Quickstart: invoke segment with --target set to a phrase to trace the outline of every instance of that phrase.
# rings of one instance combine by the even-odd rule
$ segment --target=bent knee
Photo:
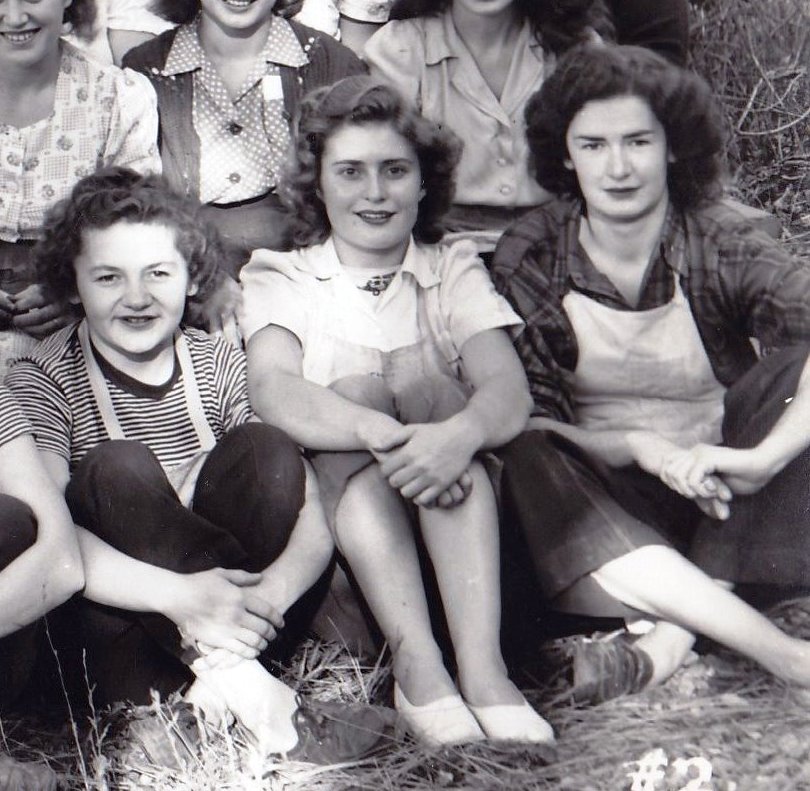
[[[72,479],[82,479],[90,476],[95,484],[106,481],[119,486],[122,480],[142,479],[154,476],[163,476],[162,468],[156,456],[144,443],[132,440],[107,440],[92,448],[83,458],[72,475]]]
[[[330,389],[352,402],[392,416],[396,413],[393,393],[387,384],[381,378],[369,375],[352,375],[337,380],[329,385]]]

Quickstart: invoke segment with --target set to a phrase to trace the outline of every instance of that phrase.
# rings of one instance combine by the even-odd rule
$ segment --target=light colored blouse
[[[467,340],[486,329],[522,327],[522,321],[495,289],[471,241],[459,241],[451,244],[421,245],[411,240],[404,261],[391,284],[372,302],[341,265],[331,238],[322,244],[289,253],[258,249],[240,274],[244,297],[238,322],[246,342],[257,332],[272,323],[294,333],[303,347],[303,378],[327,386],[341,377],[367,373],[368,349],[386,353],[417,345],[429,346],[457,375],[461,374],[460,351]]]
[[[57,78],[54,109],[50,116],[23,128],[0,123],[0,239],[11,242],[37,239],[46,211],[57,201],[67,196],[77,181],[101,167],[114,165],[130,167],[140,172],[159,172],[161,168],[157,147],[158,118],[155,94],[148,80],[135,72],[97,64],[87,58],[67,42],[63,42],[60,71]]]
[[[391,21],[374,34],[365,46],[364,55],[372,73],[391,83],[428,118],[451,129],[463,139],[464,147],[457,175],[455,203],[515,208],[537,205],[548,198],[548,193],[535,182],[528,170],[529,151],[525,136],[524,108],[529,98],[537,89],[553,66],[553,56],[545,53],[526,21],[520,33],[501,98],[496,97],[482,76],[472,55],[456,31],[450,12],[441,15]]]

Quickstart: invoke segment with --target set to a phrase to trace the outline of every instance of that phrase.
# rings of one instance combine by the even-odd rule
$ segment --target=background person
[[[255,247],[282,249],[289,247],[289,223],[275,189],[290,141],[290,122],[295,116],[302,96],[309,90],[364,69],[354,54],[327,35],[276,14],[276,0],[259,0],[242,6],[221,0],[174,0],[157,5],[158,13],[180,26],[129,52],[124,63],[145,74],[155,86],[160,114],[160,149],[164,172],[174,190],[208,204],[203,217],[214,224],[234,251],[229,273],[235,275]]]

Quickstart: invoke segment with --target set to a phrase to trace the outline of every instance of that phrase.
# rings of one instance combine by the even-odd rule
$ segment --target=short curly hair
[[[190,281],[197,286],[196,294],[187,298],[186,313],[195,312],[212,294],[225,276],[217,263],[223,258],[223,246],[216,231],[199,218],[199,205],[172,191],[163,177],[154,174],[144,175],[123,167],[108,167],[82,179],[74,186],[70,195],[53,206],[46,215],[41,238],[35,247],[34,256],[39,279],[55,302],[63,303],[76,295],[76,280],[74,264],[82,249],[84,231],[108,228],[119,222],[155,224],[165,225],[175,230],[177,249],[188,264]]]
[[[417,242],[436,243],[444,233],[442,218],[450,207],[455,189],[455,168],[460,158],[462,144],[455,134],[422,117],[394,88],[368,75],[346,77],[331,86],[313,90],[302,102],[294,136],[292,154],[279,188],[281,198],[290,211],[294,245],[304,247],[324,241],[330,232],[330,225],[325,208],[318,194],[320,182],[322,158],[328,138],[346,125],[388,123],[413,146],[420,168],[425,195],[420,202],[413,234]]]
[[[80,38],[88,40],[92,37],[94,27],[97,15],[96,0],[73,0],[71,4],[64,10],[64,21],[71,25],[73,33]]]
[[[633,46],[586,44],[570,50],[558,63],[554,71],[528,103],[525,112],[533,175],[542,187],[560,196],[582,197],[575,173],[564,166],[569,154],[566,144],[566,133],[574,117],[587,102],[622,96],[636,96],[646,101],[664,129],[668,146],[674,160],[668,167],[667,182],[671,201],[678,209],[688,209],[719,194],[722,169],[721,156],[724,140],[722,117],[709,87],[700,77],[673,64],[650,50]]]

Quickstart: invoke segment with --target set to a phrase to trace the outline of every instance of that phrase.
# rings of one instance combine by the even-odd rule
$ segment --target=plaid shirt
[[[717,380],[729,387],[758,359],[749,338],[756,338],[765,349],[810,341],[810,266],[791,256],[768,236],[751,228],[732,210],[718,203],[681,215],[670,208],[658,248],[647,271],[637,307],[630,306],[608,278],[598,271],[578,242],[581,207],[578,202],[553,201],[525,215],[504,233],[495,254],[492,275],[497,289],[504,294],[527,325],[515,343],[527,373],[534,402],[533,414],[573,423],[573,405],[570,382],[577,365],[579,343],[561,301],[572,289],[616,310],[646,310],[668,303],[674,295],[674,275],[678,275]]]

